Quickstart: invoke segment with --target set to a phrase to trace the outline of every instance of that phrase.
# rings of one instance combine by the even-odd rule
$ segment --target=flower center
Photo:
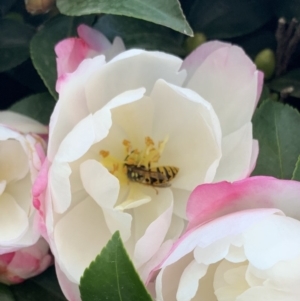
[[[127,140],[123,140],[123,144],[125,151],[125,159],[122,161],[112,157],[108,151],[102,150],[99,152],[102,157],[101,163],[114,175],[118,178],[120,182],[124,184],[129,182],[129,181],[160,188],[171,186],[170,181],[177,175],[179,168],[172,166],[156,166],[162,154],[168,139],[167,136],[163,141],[159,141],[157,147],[155,146],[154,141],[149,137],[145,137],[145,146],[141,151],[137,148],[133,148],[131,142]]]

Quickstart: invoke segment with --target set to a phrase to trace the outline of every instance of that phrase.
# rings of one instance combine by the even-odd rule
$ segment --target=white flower
[[[299,283],[300,279],[300,209],[299,205],[300,195],[300,183],[295,181],[279,180],[268,177],[254,177],[231,184],[226,182],[201,185],[195,189],[190,198],[187,209],[190,223],[187,231],[176,243],[170,253],[160,266],[161,270],[156,279],[156,301],[187,301],[191,300],[230,301],[274,300],[294,301],[298,300],[300,295]]]
[[[35,121],[27,117],[7,111],[8,112],[0,112],[0,220],[0,281],[7,283],[18,283],[41,272],[48,267],[52,260],[50,255],[48,254],[49,248],[46,243],[42,239],[38,241],[40,237],[39,226],[39,216],[33,207],[32,184],[36,178],[45,157],[44,149],[45,144],[42,138],[32,133],[47,134],[47,128]]]
[[[103,55],[82,61],[77,70],[61,82],[59,100],[51,119],[48,150],[49,174],[39,178],[37,183],[48,181],[47,189],[41,198],[49,242],[56,259],[59,278],[66,296],[71,300],[80,300],[77,286],[84,270],[100,251],[114,232],[119,229],[126,248],[144,281],[150,271],[162,258],[155,255],[159,249],[162,254],[168,251],[174,240],[182,233],[186,216],[185,209],[189,194],[198,184],[224,178],[231,180],[244,177],[252,171],[257,153],[257,143],[252,141],[252,126],[250,120],[261,88],[261,77],[253,64],[240,48],[223,43],[211,42],[200,48],[185,61],[166,53],[135,50],[125,51],[107,63]]]

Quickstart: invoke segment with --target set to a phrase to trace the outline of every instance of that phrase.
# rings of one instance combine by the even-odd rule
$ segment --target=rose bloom
[[[27,117],[11,112],[8,111],[4,112],[0,112],[0,220],[0,281],[9,284],[22,282],[23,280],[36,275],[40,273],[48,267],[52,261],[49,251],[49,247],[44,239],[40,238],[39,227],[39,216],[33,206],[33,200],[31,190],[32,184],[36,178],[45,157],[44,151],[45,145],[44,141],[34,133],[47,134],[47,128],[41,124]]]
[[[95,55],[104,54],[108,60],[125,50],[124,42],[118,37],[115,38],[112,44],[109,41],[103,34],[96,30],[86,25],[82,24],[77,28],[78,36],[80,37],[73,37],[65,39],[58,43],[55,47],[57,65],[57,69],[58,77],[56,84],[56,90],[59,91],[61,81],[63,81],[67,74],[74,72],[82,61],[87,58],[91,58],[97,56]]]
[[[215,184],[204,184],[197,187],[191,195],[187,207],[187,213],[189,220],[188,230],[174,245],[169,255],[160,266],[161,270],[156,279],[155,288],[157,301],[186,301],[190,300],[229,301],[277,300],[294,301],[299,300],[300,292],[299,282],[300,278],[300,183],[295,181],[281,180],[269,177],[254,177],[234,183],[222,182]]]
[[[252,125],[250,121],[261,90],[262,77],[251,61],[239,47],[219,42],[210,42],[200,47],[184,61],[177,57],[165,53],[136,50],[125,51],[106,63],[104,55],[85,59],[74,72],[69,74],[61,83],[58,102],[51,118],[48,149],[48,163],[44,167],[45,172],[38,178],[36,185],[45,190],[36,191],[36,196],[42,202],[38,208],[45,218],[46,236],[56,260],[58,277],[63,290],[69,300],[80,300],[78,286],[83,271],[102,249],[115,231],[119,230],[127,250],[143,280],[147,279],[148,274],[160,261],[184,229],[186,216],[186,202],[192,190],[200,183],[217,181],[221,179],[234,180],[246,177],[254,166],[258,150],[257,142],[252,140]],[[159,251],[160,256],[154,256]]]

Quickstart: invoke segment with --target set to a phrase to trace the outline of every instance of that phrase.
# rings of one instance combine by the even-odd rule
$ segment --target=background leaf
[[[253,119],[253,137],[259,141],[259,154],[255,170],[252,175],[267,175],[276,177],[282,179],[291,179],[300,151],[300,139],[294,139],[299,136],[300,120],[300,115],[298,111],[291,107],[275,101],[267,100],[256,110]]]
[[[47,92],[41,93],[29,96],[19,101],[9,108],[9,110],[28,116],[46,125],[50,124],[49,123],[50,117],[53,111],[56,102],[52,96]]]
[[[283,17],[284,17],[289,20],[290,20],[294,17],[298,19],[299,21],[300,17],[300,7],[299,0],[274,0],[272,1],[273,7],[273,9],[275,13],[278,18]]]
[[[109,301],[150,301],[152,300],[134,268],[134,267],[122,243],[119,232],[116,232],[101,252],[85,271],[80,282],[80,289],[82,301],[98,301],[102,300]]]
[[[51,267],[42,274],[29,280],[17,285],[9,286],[4,285],[0,284],[0,300],[3,301],[62,301],[66,301],[65,297],[64,297],[57,281],[54,267]]]
[[[181,56],[185,54],[185,52],[182,47],[183,38],[184,36],[168,28],[145,21],[122,16],[106,15],[98,20],[94,26],[97,29],[107,36],[112,41],[114,37],[118,36],[122,38],[125,44],[127,49],[132,48],[140,48],[148,50],[159,50]]]
[[[296,164],[296,166],[294,170],[292,179],[295,180],[300,181],[300,157],[299,155],[298,160]]]
[[[57,0],[57,6],[61,13],[73,16],[84,15],[94,13],[99,13],[121,15],[141,19],[165,26],[188,35],[192,35],[193,34],[192,30],[186,20],[178,0],[150,0],[92,0],[88,1],[76,0]]]
[[[269,85],[270,88],[278,92],[288,87],[292,86],[294,89],[292,93],[290,93],[290,95],[295,97],[300,98],[300,69],[294,69],[286,74],[271,81]]]
[[[14,20],[8,19],[0,19],[0,72],[10,69],[20,64],[26,60],[29,56],[29,42],[35,31],[32,27],[20,22]]]
[[[0,300],[3,301],[16,301],[16,300],[13,295],[9,287],[5,285],[0,283]]]
[[[271,19],[272,15],[272,11],[268,0],[201,0],[190,0],[186,6],[186,12],[187,18],[195,32],[202,32],[210,39],[220,39],[236,37],[249,33],[259,28]]]
[[[48,89],[52,96],[57,99],[58,95],[55,89],[55,85],[57,76],[56,69],[56,58],[54,50],[54,46],[63,39],[68,37],[77,35],[77,26],[83,23],[91,25],[94,19],[94,16],[89,16],[77,18],[63,16],[59,16],[52,19],[45,23],[41,29],[32,39],[30,47],[32,60],[35,67]]]

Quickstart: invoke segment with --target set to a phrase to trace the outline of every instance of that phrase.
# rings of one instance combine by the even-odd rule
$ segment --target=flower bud
[[[202,33],[195,33],[194,37],[189,37],[185,40],[184,45],[184,47],[187,52],[188,53],[192,52],[192,51],[202,44],[207,41],[207,40],[206,36]]]
[[[263,71],[264,75],[265,75],[265,79],[269,79],[273,76],[275,69],[276,63],[274,51],[270,49],[264,49],[257,54],[254,61],[256,65],[259,70]]]
[[[54,6],[55,0],[25,0],[26,9],[29,13],[33,15],[44,14],[46,13]]]

